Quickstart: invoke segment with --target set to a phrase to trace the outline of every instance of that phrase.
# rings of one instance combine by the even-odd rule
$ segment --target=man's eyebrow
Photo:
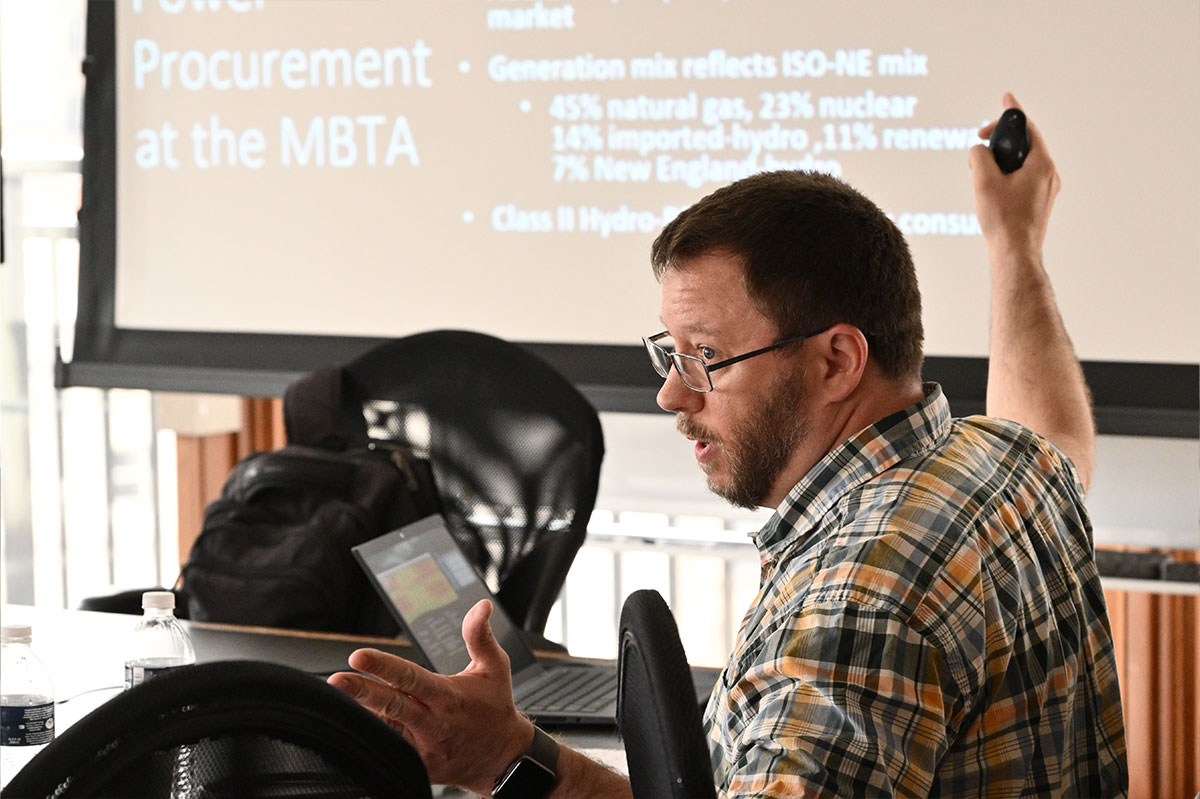
[[[714,330],[706,324],[704,322],[682,327],[679,332],[682,334],[691,335],[714,336],[718,335],[718,332]],[[659,320],[664,327],[664,330],[669,333],[672,332],[667,327],[665,322],[660,315]]]

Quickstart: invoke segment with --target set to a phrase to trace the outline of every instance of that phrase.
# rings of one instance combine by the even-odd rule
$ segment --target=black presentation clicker
[[[989,140],[989,146],[992,150],[996,162],[1003,173],[1008,174],[1020,168],[1028,154],[1030,146],[1025,114],[1019,109],[1011,108],[1004,111],[997,123]]]

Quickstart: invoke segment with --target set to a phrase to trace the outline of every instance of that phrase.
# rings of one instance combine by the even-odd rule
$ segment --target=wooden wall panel
[[[240,458],[254,452],[274,450],[286,444],[282,413],[282,398],[243,398],[243,428],[238,434],[238,453]]]
[[[202,467],[202,437],[177,435],[176,445],[178,538],[180,561],[181,566],[199,529],[198,521],[202,516],[207,500],[203,492]]]
[[[1158,599],[1161,616],[1158,660],[1159,694],[1156,698],[1159,712],[1158,736],[1151,744],[1158,751],[1159,795],[1167,797],[1195,797],[1200,791],[1200,777],[1197,767],[1200,757],[1198,750],[1197,689],[1197,665],[1194,656],[1197,634],[1197,607],[1200,603],[1195,597],[1163,596]]]
[[[1156,612],[1157,598],[1150,594],[1126,592],[1126,662],[1127,682],[1122,685],[1122,695],[1130,776],[1130,797],[1157,797],[1157,767],[1154,746],[1148,745],[1157,738],[1157,715],[1146,711],[1157,706],[1157,696],[1160,689],[1156,664],[1158,649],[1156,643],[1159,633],[1159,620]]]
[[[222,486],[237,458],[237,434],[220,434],[207,436],[178,436],[177,441],[177,466],[179,478],[179,551],[181,565],[186,560],[192,545],[200,531],[205,507],[219,495]]]
[[[1200,648],[1200,597],[1106,590],[1118,664],[1130,775],[1129,799],[1190,799],[1200,794]],[[1172,552],[1176,560],[1196,561],[1198,554],[1193,551]]]

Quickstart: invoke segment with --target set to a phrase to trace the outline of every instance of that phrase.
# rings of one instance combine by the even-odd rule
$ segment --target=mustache
[[[720,443],[720,438],[711,431],[702,425],[693,421],[691,418],[682,413],[677,416],[676,425],[678,432],[687,438],[694,440],[710,443]]]

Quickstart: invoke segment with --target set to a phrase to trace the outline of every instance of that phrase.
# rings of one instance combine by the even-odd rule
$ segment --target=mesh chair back
[[[671,611],[656,590],[640,590],[632,593],[623,605],[620,621],[618,723],[624,742],[633,794],[638,799],[705,799],[716,796],[710,755],[703,733],[701,716],[689,665]]]
[[[4,790],[3,797],[103,797],[183,799],[282,797],[397,797],[431,797],[431,788],[419,754],[395,731],[324,680],[294,669],[262,662],[226,661],[182,668],[160,675],[113,698],[67,729],[18,773]]]
[[[629,765],[629,779],[637,799],[705,799],[717,795],[713,780],[713,765],[704,736],[696,690],[671,609],[656,590],[638,590],[630,594],[620,612],[620,647],[618,655],[619,688],[617,695],[617,722],[625,744],[625,757]]]
[[[381,343],[332,374],[318,375],[321,398],[340,392],[338,434],[310,433],[312,444],[323,445],[334,439],[338,445],[398,444],[429,460],[448,526],[465,553],[474,561],[510,616],[524,629],[540,634],[586,531],[595,501],[604,446],[598,414],[582,394],[552,367],[519,345],[483,334],[464,331],[433,331]],[[320,398],[309,401],[301,384],[290,387],[284,405],[289,441],[297,442],[301,426],[292,419],[321,406]]]

